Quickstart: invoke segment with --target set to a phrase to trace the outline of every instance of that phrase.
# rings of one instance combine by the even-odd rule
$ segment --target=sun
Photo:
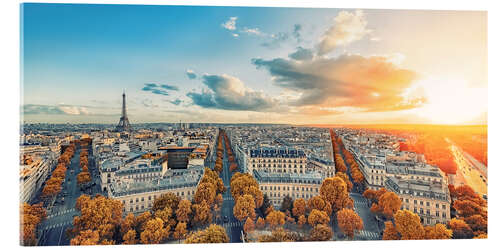
[[[427,99],[427,103],[422,107],[415,110],[416,114],[428,119],[433,123],[442,124],[459,124],[473,121],[483,113],[487,111],[487,90],[485,87],[481,88],[469,86],[465,80],[448,77],[430,77],[422,80],[416,83],[415,87],[422,88]]]

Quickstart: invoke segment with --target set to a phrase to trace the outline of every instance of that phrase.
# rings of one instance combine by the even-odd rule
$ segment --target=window
[[[420,201],[420,205],[423,205],[424,204],[423,201]]]
[[[426,206],[430,206],[430,202],[426,202]]]
[[[442,209],[446,209],[446,205],[444,204],[442,204]]]
[[[417,204],[417,200],[414,200],[414,204]]]
[[[442,214],[443,219],[444,218],[446,218],[446,213],[444,211]]]
[[[141,201],[144,201],[144,197],[141,197]]]
[[[439,208],[439,204],[436,203],[436,209],[438,209]]]

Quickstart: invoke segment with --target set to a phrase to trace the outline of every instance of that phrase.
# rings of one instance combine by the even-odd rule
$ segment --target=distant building
[[[249,173],[253,173],[255,170],[274,173],[296,173],[301,174],[305,173],[306,169],[307,162],[307,158],[305,154],[302,150],[298,150],[293,148],[266,148],[251,149],[249,155],[249,159],[247,162],[247,166],[246,168]]]
[[[259,184],[259,187],[262,192],[267,195],[273,206],[280,207],[284,197],[288,195],[293,199],[302,198],[306,200],[314,196],[319,195],[319,190],[323,179],[320,173],[288,173],[268,172],[256,170],[252,172],[254,177]]]
[[[204,166],[197,166],[187,169],[170,169],[162,177],[153,179],[148,181],[143,181],[139,182],[135,181],[124,181],[112,183],[109,188],[108,196],[121,202],[122,202],[124,212],[141,213],[152,208],[155,199],[166,193],[174,193],[182,199],[192,200],[199,182],[204,173]]]
[[[411,180],[395,177],[388,177],[385,185],[389,191],[396,193],[400,198],[402,202],[401,209],[405,209],[413,212],[419,215],[421,222],[425,225],[433,225],[437,223],[446,224],[450,219],[450,207],[451,201],[449,193],[448,191],[443,189],[441,184],[430,180],[421,180],[409,179]]]

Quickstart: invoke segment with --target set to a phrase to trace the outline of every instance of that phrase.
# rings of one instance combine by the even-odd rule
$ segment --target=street
[[[223,226],[226,230],[226,232],[230,238],[230,243],[238,242],[242,242],[241,238],[241,232],[243,229],[243,224],[233,216],[233,209],[235,202],[231,195],[230,186],[230,181],[232,174],[229,169],[230,164],[228,160],[227,151],[226,153],[224,149],[223,166],[223,170],[221,174],[221,177],[226,188],[226,192],[223,195],[223,203],[221,211],[222,217],[226,216],[230,219],[226,223],[222,219],[218,224]],[[225,143],[223,139],[223,147],[225,150]]]
[[[76,181],[76,176],[81,172],[79,163],[80,149],[76,149],[67,170],[64,183],[62,185],[61,193],[57,196],[56,201],[53,206],[48,208],[47,216],[39,226],[40,238],[38,245],[43,246],[48,246],[69,245],[69,240],[66,235],[66,230],[72,227],[73,217],[79,214],[75,208],[76,200],[82,193]],[[97,180],[97,172],[90,162],[89,169],[92,174],[92,182]],[[98,181],[96,185],[91,187],[92,194],[96,194],[100,190]]]

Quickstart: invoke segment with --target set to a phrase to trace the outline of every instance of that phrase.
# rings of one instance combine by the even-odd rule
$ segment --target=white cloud
[[[227,21],[221,24],[222,26],[223,27],[228,30],[232,30],[230,31],[236,30],[236,20],[239,18],[235,17],[230,17]]]
[[[239,37],[239,34],[235,33],[232,33],[232,36],[235,37]]]
[[[242,32],[246,32],[245,33],[254,35],[261,36],[266,35],[260,31],[259,28],[250,28],[244,27],[242,31]]]
[[[361,39],[372,31],[367,28],[367,22],[365,18],[364,14],[362,10],[357,10],[354,12],[342,11],[334,18],[334,22],[332,26],[325,32],[318,46],[318,54],[322,55],[326,54],[330,52],[334,49],[339,46],[344,46]]]

